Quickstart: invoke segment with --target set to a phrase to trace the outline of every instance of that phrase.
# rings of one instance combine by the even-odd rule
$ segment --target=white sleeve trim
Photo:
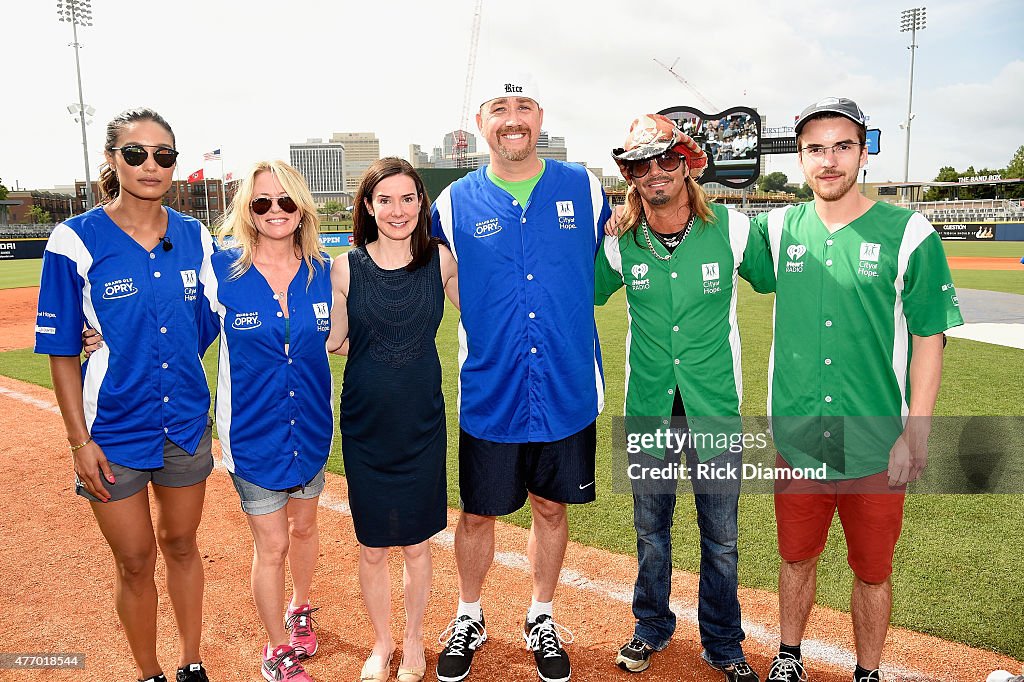
[[[450,186],[443,190],[434,202],[434,207],[438,212],[439,219],[444,236],[448,243],[449,248],[457,263],[458,257],[454,234],[454,224]]]

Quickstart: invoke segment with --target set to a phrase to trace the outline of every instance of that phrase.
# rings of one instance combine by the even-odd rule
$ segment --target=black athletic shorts
[[[576,433],[555,442],[501,443],[476,438],[460,429],[459,460],[460,505],[464,512],[484,516],[500,516],[514,512],[524,505],[529,493],[551,501],[572,504],[588,503],[596,500],[595,487],[596,421]]]

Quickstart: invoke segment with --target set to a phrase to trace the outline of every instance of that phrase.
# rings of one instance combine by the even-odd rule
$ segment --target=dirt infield
[[[10,492],[4,506],[6,547],[0,558],[2,608],[7,615],[0,630],[5,652],[85,652],[88,671],[24,671],[0,674],[3,680],[133,680],[133,665],[112,604],[112,560],[85,502],[72,494],[70,465],[62,425],[50,390],[0,377],[0,479],[0,485]],[[248,589],[251,540],[235,493],[225,472],[218,468],[210,478],[199,543],[207,566],[203,656],[214,680],[259,680],[256,654],[264,640]],[[556,616],[575,632],[573,679],[580,682],[636,679],[612,666],[615,648],[631,634],[630,598],[636,559],[570,543],[556,602]],[[321,559],[313,584],[314,603],[323,609],[318,613],[321,650],[307,667],[316,680],[355,679],[372,640],[358,591],[357,547],[347,510],[345,479],[331,475],[321,506]],[[471,680],[536,681],[531,655],[522,649],[521,622],[530,597],[530,579],[525,560],[526,530],[499,523],[497,544],[499,555],[483,592],[490,639],[478,655]],[[895,674],[886,679],[980,680],[993,668],[1019,669],[1020,664],[1005,657],[909,631],[892,631],[883,661]],[[717,680],[722,678],[699,662],[700,644],[693,618],[697,577],[675,571],[673,589],[681,624],[673,641],[644,678],[654,680]],[[812,679],[822,682],[848,681],[852,664],[852,636],[848,615],[815,607],[804,648]],[[777,596],[769,591],[740,589],[748,639],[744,646],[752,665],[764,675],[777,641]],[[436,576],[425,625],[430,638],[446,625],[458,596],[451,537],[456,513],[450,512],[449,528],[432,541]],[[161,600],[159,653],[164,665],[172,670],[177,655],[173,619],[158,567]],[[401,601],[395,588],[396,633],[401,634]],[[428,640],[428,663],[433,666],[439,647]],[[401,585],[399,562],[392,560],[394,585]],[[680,529],[681,541],[694,541],[694,529]],[[26,457],[24,443],[33,443],[32,457]]]
[[[0,290],[0,351],[30,347],[34,346],[34,324],[38,295],[38,286],[12,289]]]
[[[1024,264],[1021,263],[1019,258],[994,257],[974,257],[946,256],[951,270],[1015,270],[1024,273]]]

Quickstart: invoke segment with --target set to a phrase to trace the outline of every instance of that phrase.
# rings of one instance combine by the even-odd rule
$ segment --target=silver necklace
[[[671,254],[664,256],[660,255],[655,249],[652,242],[648,225],[645,217],[643,217],[640,224],[643,231],[648,248],[653,256],[657,259],[663,261],[667,261],[671,259]],[[695,221],[696,214],[692,213],[677,243],[681,243],[689,234]]]

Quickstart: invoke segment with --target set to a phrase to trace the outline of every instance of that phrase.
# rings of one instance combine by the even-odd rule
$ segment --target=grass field
[[[1024,618],[1017,603],[1024,592],[1024,572],[1019,570],[1019,553],[1024,544],[1024,496],[962,496],[918,495],[908,497],[903,535],[895,562],[893,623],[919,631],[1024,658]],[[625,327],[624,297],[621,291],[596,313],[602,344],[606,378],[606,409],[599,421],[597,503],[571,509],[571,539],[622,553],[636,553],[630,495],[611,493],[611,416],[622,415]],[[946,353],[943,387],[936,410],[937,415],[1004,415],[1020,413],[1019,387],[1024,385],[1024,351],[951,338]],[[745,586],[776,589],[778,561],[772,498],[767,495],[744,495],[740,505],[740,581]],[[766,369],[770,340],[771,297],[755,295],[744,283],[738,306],[743,343],[744,381],[744,415],[765,414]],[[457,312],[449,305],[437,337],[443,371],[449,441],[449,505],[457,506],[457,416],[454,409],[457,380]],[[847,611],[851,579],[840,529],[834,527],[820,567],[818,602]],[[695,572],[699,569],[698,537],[692,498],[682,495],[677,508],[673,557],[676,567]],[[50,385],[46,359],[25,350],[0,353],[0,374],[46,386]],[[205,363],[212,388],[216,369],[216,345],[206,354]],[[332,370],[340,390],[345,359],[332,357]],[[330,468],[341,473],[340,439],[336,439]],[[530,520],[525,509],[507,519],[524,527]]]
[[[955,241],[944,241],[943,246],[948,256],[969,257],[1004,257],[1021,259],[1024,255],[1024,242],[999,242],[995,241],[985,242]]]

